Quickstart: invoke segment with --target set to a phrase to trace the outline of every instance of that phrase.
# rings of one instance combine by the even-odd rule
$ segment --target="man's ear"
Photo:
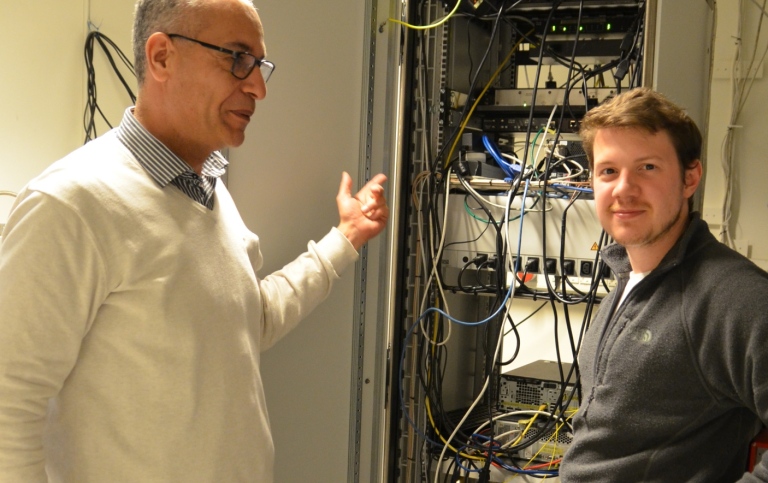
[[[703,168],[700,160],[695,160],[690,166],[685,168],[684,173],[684,195],[687,199],[692,196],[696,190],[701,180],[703,173]]]
[[[166,33],[156,32],[151,35],[148,39],[145,46],[146,64],[146,73],[158,82],[165,82],[170,76],[173,70],[173,62],[177,52],[171,39]]]

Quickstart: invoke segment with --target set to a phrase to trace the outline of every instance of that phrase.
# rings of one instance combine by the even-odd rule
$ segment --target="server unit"
[[[508,411],[521,410],[537,410],[543,407],[546,411],[557,412],[561,406],[572,411],[578,409],[579,399],[576,393],[576,376],[572,371],[572,363],[563,363],[559,364],[555,361],[539,360],[502,374],[500,379],[499,400],[499,409]]]

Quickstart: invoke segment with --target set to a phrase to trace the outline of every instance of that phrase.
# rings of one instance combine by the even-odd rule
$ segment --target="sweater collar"
[[[662,259],[658,266],[650,272],[653,274],[666,271],[682,262],[688,252],[693,248],[692,246],[698,240],[702,240],[708,235],[711,237],[708,226],[701,218],[699,212],[692,212],[689,217],[689,223],[683,234]],[[631,270],[631,266],[628,255],[625,248],[616,242],[601,249],[600,254],[606,264],[617,274],[628,274]]]

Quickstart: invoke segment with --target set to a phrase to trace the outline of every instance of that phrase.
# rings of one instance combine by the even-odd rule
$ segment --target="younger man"
[[[760,462],[752,474],[745,474],[749,442],[768,420],[768,275],[747,259],[717,241],[697,213],[691,213],[691,201],[702,177],[701,133],[685,112],[661,95],[646,89],[633,89],[590,111],[583,121],[581,132],[593,175],[595,204],[602,226],[616,243],[603,249],[601,255],[618,279],[617,289],[605,298],[587,333],[579,357],[583,400],[574,421],[575,438],[560,468],[563,482],[692,482],[768,481],[768,459]]]

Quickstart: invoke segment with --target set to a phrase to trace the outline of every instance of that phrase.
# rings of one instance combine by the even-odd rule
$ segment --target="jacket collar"
[[[687,254],[698,242],[702,242],[708,237],[712,237],[707,223],[702,220],[699,212],[693,212],[689,217],[689,222],[687,227],[683,234],[674,245],[667,253],[659,264],[651,273],[662,273],[681,263]],[[601,249],[600,254],[604,261],[617,276],[626,276],[631,270],[631,265],[625,248],[616,242]]]

